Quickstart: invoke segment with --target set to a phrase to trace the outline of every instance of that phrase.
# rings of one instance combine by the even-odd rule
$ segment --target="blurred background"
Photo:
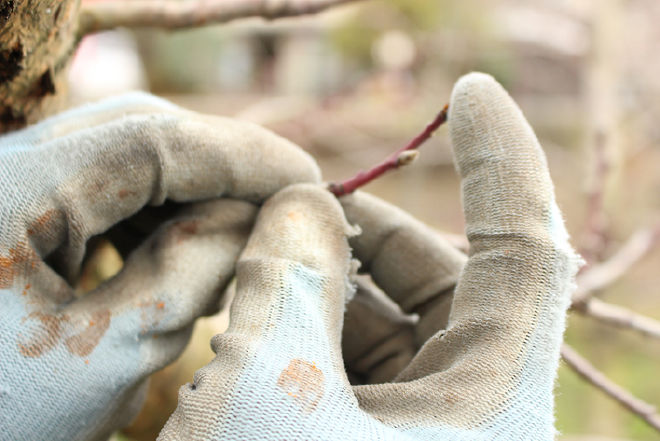
[[[449,100],[452,85],[461,75],[476,70],[492,74],[511,93],[534,128],[547,155],[556,190],[574,246],[596,260],[605,260],[640,228],[658,226],[660,214],[660,2],[654,0],[373,0],[336,8],[313,17],[265,21],[254,18],[200,29],[169,32],[160,30],[112,31],[84,38],[69,76],[74,104],[137,89],[148,90],[192,110],[258,122],[295,142],[316,157],[327,181],[338,181],[373,165],[414,137]],[[461,235],[464,228],[458,183],[446,127],[420,149],[419,161],[370,184],[364,189],[394,203],[435,228]],[[660,341],[603,325],[572,313],[565,339],[612,379],[648,403],[660,404]],[[660,440],[658,433],[562,365],[557,388],[557,425],[564,441]],[[134,424],[115,437],[119,440],[153,440],[176,406],[178,387],[191,380],[194,371],[213,359],[208,340],[227,326],[228,314],[199,320],[193,340],[178,362],[153,377],[147,405]],[[655,247],[620,279],[597,293],[598,297],[660,320],[660,247]],[[89,289],[118,271],[122,261],[110,245],[103,247],[87,271],[81,290]],[[602,194],[603,212],[590,210],[589,199]]]

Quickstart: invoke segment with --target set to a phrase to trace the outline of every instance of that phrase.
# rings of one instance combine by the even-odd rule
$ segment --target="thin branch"
[[[589,298],[580,303],[573,303],[572,308],[576,311],[583,315],[591,317],[606,324],[620,328],[633,330],[652,338],[660,339],[660,322],[620,306],[609,304],[598,299],[594,298]]]
[[[225,23],[239,18],[258,17],[270,20],[279,18],[315,14],[334,6],[354,2],[359,0],[188,0],[184,1],[174,0],[124,0],[116,1],[104,0],[96,2],[83,2],[79,18],[79,35],[83,36],[87,34],[122,27],[130,28],[147,27],[165,28],[170,30],[197,27],[213,24]]]
[[[597,254],[603,250],[605,244],[604,231],[604,216],[603,204],[608,172],[610,168],[606,150],[606,135],[601,131],[597,131],[594,142],[595,165],[593,185],[588,198],[588,205],[584,247],[579,251],[584,258],[589,266],[596,261]]]
[[[655,244],[660,233],[660,227],[638,230],[623,247],[607,261],[594,265],[578,276],[577,280],[578,288],[572,297],[572,309],[583,315],[591,317],[606,324],[621,328],[633,330],[647,336],[660,339],[660,322],[647,317],[620,306],[609,304],[598,299],[591,297],[591,292],[603,288],[612,283],[627,272],[635,264],[650,251]]]
[[[660,415],[657,414],[655,407],[635,397],[628,391],[610,380],[567,344],[563,344],[561,348],[561,355],[565,362],[576,372],[586,380],[593,385],[604,392],[624,407],[641,418],[654,429],[660,431]]]
[[[433,135],[436,130],[447,120],[448,105],[446,105],[438,114],[435,118],[423,131],[410,141],[407,145],[395,152],[381,163],[366,171],[360,171],[353,177],[343,181],[340,184],[330,183],[328,188],[335,196],[339,197],[353,192],[358,188],[365,185],[388,171],[410,163],[415,159],[417,155],[413,155],[409,151],[417,148]]]
[[[607,261],[595,264],[577,276],[578,289],[572,298],[574,302],[582,302],[589,296],[591,291],[602,289],[615,281],[627,272],[627,271],[650,251],[656,243],[660,232],[660,227],[656,226],[655,228],[647,228],[641,229],[634,233],[628,241],[611,257]]]

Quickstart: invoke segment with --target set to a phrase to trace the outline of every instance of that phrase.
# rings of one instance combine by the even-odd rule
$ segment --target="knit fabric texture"
[[[234,276],[236,259],[245,245],[260,204],[278,190],[296,182],[320,182],[320,173],[313,159],[295,145],[256,125],[196,114],[146,94],[133,94],[65,112],[28,129],[0,137],[0,354],[0,440],[105,440],[117,429],[130,423],[141,407],[147,376],[173,362],[187,345],[195,318],[215,311],[225,286]],[[174,218],[153,227],[154,233],[143,242],[133,238],[123,245],[134,250],[120,274],[95,290],[78,299],[72,287],[80,273],[87,240],[166,201],[181,205]]]
[[[237,268],[238,283],[228,331],[211,341],[217,358],[197,372],[193,382],[181,388],[178,406],[158,440],[378,440],[391,439],[462,440],[554,440],[553,390],[566,313],[580,259],[570,247],[542,149],[518,107],[492,76],[471,73],[456,84],[450,105],[450,129],[462,190],[470,250],[467,264],[460,255],[443,253],[444,242],[431,238],[426,228],[362,194],[339,201],[319,187],[305,184],[288,187],[269,199],[261,210]],[[345,303],[353,297],[349,243],[376,283],[404,312],[419,312],[421,325],[425,315],[436,319],[415,331],[419,336],[431,334],[411,360],[390,382],[350,386],[342,357],[341,341]],[[365,317],[398,323],[374,296],[361,300]],[[369,205],[393,213],[391,217],[372,216]],[[363,232],[361,237],[350,224],[357,224]],[[402,346],[414,344],[415,339],[406,338]],[[445,303],[452,296],[450,313]],[[352,360],[362,358],[359,350]],[[417,254],[411,244],[421,247]]]
[[[193,113],[148,95],[134,94],[69,111],[0,140],[0,440],[103,440],[130,421],[140,408],[147,376],[172,362],[186,346],[195,318],[215,311],[227,284],[236,275],[238,284],[228,331],[210,342],[217,357],[181,389],[178,406],[158,440],[476,440],[554,440],[553,391],[566,313],[580,260],[569,245],[542,149],[516,104],[491,76],[470,73],[456,84],[450,104],[449,124],[462,191],[470,251],[465,257],[422,223],[392,205],[360,191],[339,200],[321,186],[319,169],[311,158],[296,146],[258,126]],[[72,287],[79,276],[88,240],[111,229],[128,258],[120,274],[90,293],[77,298]],[[175,211],[154,221],[150,210],[175,204]],[[356,262],[375,284],[355,283]],[[362,384],[352,387],[348,374]]]

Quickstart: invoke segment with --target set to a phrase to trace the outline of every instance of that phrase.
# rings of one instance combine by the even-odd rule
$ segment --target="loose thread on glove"
[[[340,183],[329,183],[328,190],[338,197],[354,192],[354,191],[379,177],[388,171],[412,163],[418,156],[417,152],[410,152],[418,147],[431,137],[440,126],[447,120],[448,112],[448,105],[446,105],[435,118],[423,131],[410,141],[407,145],[395,152],[379,164],[366,171],[360,171],[355,176],[345,180]]]
[[[604,392],[631,412],[639,416],[650,426],[660,432],[660,416],[656,411],[655,407],[635,397],[628,391],[613,382],[599,371],[571,347],[564,343],[561,348],[561,355],[563,359],[570,367],[587,381],[597,388]]]

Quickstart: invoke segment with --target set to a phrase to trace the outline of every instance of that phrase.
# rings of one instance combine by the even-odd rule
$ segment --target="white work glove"
[[[256,206],[283,187],[295,183],[321,181],[316,163],[295,145],[259,127],[226,119],[201,116],[145,94],[135,94],[66,112],[28,129],[0,137],[0,414],[0,441],[105,440],[116,429],[129,423],[141,406],[146,377],[175,360],[188,342],[195,318],[216,311],[224,288],[233,276],[236,260],[246,242],[258,210]],[[134,250],[118,276],[79,299],[72,288],[81,269],[87,240],[112,228],[110,237],[125,255]],[[163,209],[171,220],[162,224]],[[187,204],[221,197],[234,198]]]
[[[458,170],[461,176],[470,256],[456,285],[446,331],[443,323],[461,255],[444,255],[445,244],[420,224],[375,199],[361,194],[345,197],[341,204],[329,193],[315,185],[296,185],[282,190],[265,203],[237,266],[238,283],[228,331],[211,340],[217,358],[196,373],[194,382],[181,388],[178,407],[161,433],[158,440],[366,440],[389,439],[480,440],[550,440],[554,438],[553,389],[567,308],[579,259],[571,248],[556,204],[544,154],[528,124],[507,93],[489,75],[471,74],[458,81],[452,96],[449,121]],[[350,386],[342,357],[342,325],[346,301],[352,296],[349,235],[354,252],[382,289],[407,312],[419,312],[420,322],[414,330],[373,299],[361,295],[365,321],[388,324],[410,331],[402,343],[382,334],[402,350],[393,357],[373,356],[382,362],[398,358],[382,371],[367,361],[370,347],[353,348],[348,367],[376,380],[391,376],[419,339],[428,338],[412,360],[390,383]],[[375,342],[377,331],[361,335]],[[363,231],[360,237],[350,223],[357,223]],[[359,340],[361,332],[343,332]],[[360,343],[344,341],[345,350]]]

